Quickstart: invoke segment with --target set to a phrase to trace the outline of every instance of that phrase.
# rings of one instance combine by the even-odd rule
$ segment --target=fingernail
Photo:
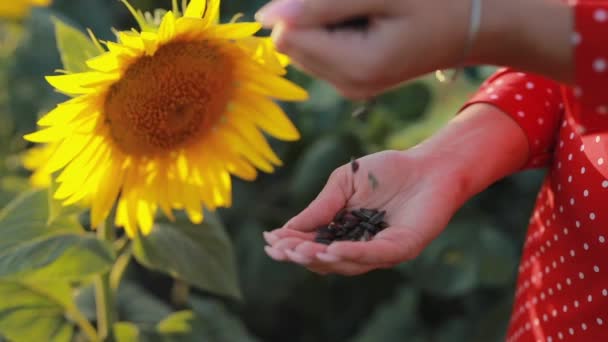
[[[272,27],[278,20],[283,19],[283,20],[296,18],[300,14],[302,7],[301,0],[277,0],[279,1],[274,1],[268,4],[258,11],[255,15],[255,19],[259,22],[265,27]]]
[[[297,263],[302,264],[308,264],[312,261],[310,259],[299,253],[292,250],[285,250],[285,252],[289,258],[291,260]]]
[[[264,249],[268,256],[273,259],[277,261],[284,261],[285,259],[285,255],[279,250],[269,246],[265,246]]]
[[[268,244],[273,245],[279,238],[274,234],[270,232],[265,231],[263,234],[265,240]]]
[[[338,256],[331,254],[321,252],[316,254],[317,258],[322,261],[330,263],[338,262],[340,259]]]

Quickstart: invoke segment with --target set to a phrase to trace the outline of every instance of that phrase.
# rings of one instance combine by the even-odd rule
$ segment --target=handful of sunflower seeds
[[[326,226],[319,227],[315,238],[315,242],[325,244],[330,244],[334,241],[369,241],[375,235],[390,225],[383,220],[386,212],[375,209],[362,208],[350,211],[343,209],[335,215],[333,221]]]

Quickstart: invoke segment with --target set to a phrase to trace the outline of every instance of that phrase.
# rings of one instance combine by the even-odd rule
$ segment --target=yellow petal
[[[67,123],[78,117],[82,112],[89,108],[90,105],[87,100],[85,96],[80,96],[60,104],[54,109],[42,117],[37,123],[41,126],[46,126],[59,125]]]
[[[201,18],[206,9],[207,0],[191,0],[186,9],[184,15],[186,17],[197,18]]]
[[[136,50],[142,51],[144,47],[140,32],[134,31],[122,31],[118,33],[118,41],[124,46],[130,48],[129,51]]]
[[[257,173],[256,169],[242,159],[238,157],[232,157],[227,162],[227,167],[229,172],[242,179],[248,181],[254,181],[257,177]]]
[[[202,19],[196,19],[188,17],[181,17],[176,22],[176,36],[185,37],[189,39],[196,40],[205,37],[209,25],[207,21]]]
[[[130,45],[112,42],[106,42],[105,44],[110,52],[118,56],[123,55],[131,56],[135,56],[142,50],[137,48],[137,45],[134,44]],[[141,36],[143,40],[143,38],[144,34],[142,32]]]
[[[304,89],[288,80],[279,76],[266,73],[258,66],[254,66],[249,63],[251,65],[242,66],[237,75],[238,79],[245,80],[240,84],[240,88],[245,91],[246,90],[261,94],[277,99],[291,101],[302,101],[308,99],[308,93]]]
[[[159,45],[158,35],[156,33],[150,32],[143,32],[141,35],[142,41],[144,45],[144,48],[146,55],[150,56],[154,54],[158,49]]]
[[[237,133],[231,131],[227,129],[222,132],[224,146],[228,145],[229,146],[240,152],[242,156],[248,160],[259,169],[265,172],[270,173],[274,172],[274,167],[264,158],[263,158],[258,150],[254,148],[245,140]]]
[[[151,187],[155,188],[158,203],[161,209],[167,217],[171,220],[176,220],[171,209],[168,193],[168,183],[167,179],[168,177],[166,168],[160,161],[156,169],[157,169],[153,179]]]
[[[60,91],[66,94],[84,94],[89,93],[92,91],[91,87],[111,80],[116,79],[116,75],[97,72],[85,72],[81,73],[55,76],[47,76],[46,79],[49,84]]]
[[[279,157],[274,152],[268,143],[265,138],[251,122],[244,118],[242,118],[243,115],[237,109],[229,114],[229,119],[228,124],[236,130],[247,142],[251,146],[261,153],[268,161],[278,166],[282,165]]]
[[[64,138],[70,134],[70,131],[66,130],[64,126],[51,126],[51,127],[29,134],[25,135],[23,139],[33,142],[38,143],[53,142],[58,141]]]
[[[161,44],[170,41],[175,35],[175,17],[173,13],[169,11],[164,16],[159,29],[158,37]]]
[[[237,104],[240,110],[235,110],[235,114],[241,118],[250,120],[269,134],[279,139],[287,141],[295,141],[300,139],[300,133],[283,111],[280,106],[270,100],[260,96],[256,96],[252,94],[240,94],[237,98],[243,105]]]
[[[258,23],[249,22],[245,23],[241,23],[225,24],[214,26],[211,32],[214,36],[225,39],[240,39],[252,36],[259,31],[263,27]]]
[[[91,225],[95,227],[101,224],[107,217],[118,195],[121,188],[123,177],[123,172],[121,168],[120,162],[110,161],[111,165],[107,168],[105,173],[101,178],[99,185],[99,188],[92,200],[91,211]]]
[[[146,199],[140,198],[137,202],[137,222],[139,229],[143,235],[147,235],[151,232],[154,222],[154,215],[157,207]]]
[[[80,164],[80,167],[76,170],[80,171],[76,176],[72,175],[69,179],[62,178],[61,182],[54,195],[55,199],[64,199],[64,204],[68,205],[81,200],[90,194],[94,194],[98,189],[98,185],[105,170],[108,166],[108,162],[110,158],[109,150],[106,146],[102,146],[95,151],[89,162],[85,165]],[[78,165],[79,160],[75,159],[74,164]],[[64,176],[66,170],[59,176]]]
[[[240,157],[230,151],[225,151],[221,148],[221,144],[217,142],[213,139],[209,139],[207,143],[211,150],[222,151],[222,155],[225,161],[227,169],[231,173],[244,180],[251,181],[255,180],[257,177],[257,170],[249,163],[245,161]]]
[[[207,0],[207,8],[204,14],[204,18],[207,20],[212,24],[217,24],[219,23],[220,13],[220,0]]]
[[[196,224],[201,223],[203,219],[203,215],[199,197],[197,193],[197,188],[185,183],[181,183],[184,205],[188,216],[191,221]]]
[[[115,53],[108,52],[98,56],[92,58],[86,61],[87,66],[92,69],[97,71],[104,72],[110,72],[115,71],[119,69],[121,65],[120,60]]]
[[[59,146],[52,155],[44,167],[47,173],[52,173],[62,168],[76,157],[88,144],[92,140],[92,135],[71,135],[61,142]]]
[[[94,138],[65,168],[56,179],[60,184],[54,195],[55,199],[64,199],[75,193],[83,190],[82,186],[93,173],[96,170],[97,162],[107,149],[107,146],[104,146],[99,139]]]

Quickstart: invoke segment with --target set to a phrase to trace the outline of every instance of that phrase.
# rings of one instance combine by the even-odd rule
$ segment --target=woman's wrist
[[[471,64],[482,64],[506,66],[542,75],[567,84],[572,83],[574,78],[573,50],[571,39],[574,24],[572,7],[562,1],[548,0],[483,0],[481,28],[468,61]]]

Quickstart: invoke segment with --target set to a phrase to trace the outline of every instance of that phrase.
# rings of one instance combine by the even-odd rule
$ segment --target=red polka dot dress
[[[530,158],[525,168],[547,167],[549,171],[539,193],[529,227],[521,260],[513,310],[506,341],[538,342],[579,341],[608,342],[608,1],[579,1],[572,5],[575,16],[575,28],[572,38],[576,66],[575,87],[567,87],[542,77],[509,69],[501,69],[484,83],[479,91],[467,104],[483,102],[493,104],[507,113],[521,126],[529,140]]]

